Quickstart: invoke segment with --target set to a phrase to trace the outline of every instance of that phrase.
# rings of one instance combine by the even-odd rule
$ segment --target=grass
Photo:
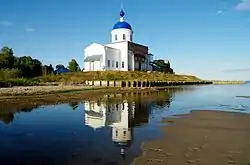
[[[51,84],[55,83],[55,85],[58,85],[58,83],[69,84],[67,85],[78,84],[85,84],[85,81],[98,80],[110,81],[114,80],[121,81],[123,80],[128,81],[201,81],[200,79],[194,76],[190,75],[183,75],[169,74],[161,72],[151,72],[131,71],[93,71],[89,72],[80,72],[68,73],[60,75],[50,75],[32,78],[30,79],[23,78],[9,79],[0,79],[0,87],[24,86],[44,85]]]
[[[14,79],[2,80],[0,78],[0,87],[5,87],[20,86],[30,86],[39,85],[40,81],[39,83],[39,80],[31,79],[19,78]]]
[[[127,71],[107,71],[103,72],[99,71],[93,71],[89,72],[84,72],[68,73],[61,75],[52,75],[39,77],[40,82],[63,82],[68,83],[66,82],[75,83],[84,83],[84,81],[89,80],[110,80],[108,81],[115,80],[129,80],[134,81],[132,80],[145,81],[200,81],[200,79],[194,76],[188,75],[182,75],[168,74],[160,72],[153,72]]]

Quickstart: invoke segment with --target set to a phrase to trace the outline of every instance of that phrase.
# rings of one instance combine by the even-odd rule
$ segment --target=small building
[[[70,72],[67,68],[61,67],[57,69],[54,71],[54,74],[61,74]]]
[[[85,71],[104,71],[108,70],[125,71],[137,71],[135,70],[143,71],[147,71],[152,70],[150,63],[152,60],[152,55],[149,51],[149,48],[147,46],[143,45],[133,42],[133,32],[132,27],[129,23],[125,21],[125,14],[122,9],[120,12],[120,19],[113,27],[111,34],[111,43],[105,45],[94,43],[85,48],[85,56],[84,63]]]

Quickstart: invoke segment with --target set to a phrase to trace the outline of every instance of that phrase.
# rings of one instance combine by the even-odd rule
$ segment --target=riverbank
[[[20,96],[31,95],[49,94],[54,93],[61,93],[78,91],[97,90],[103,89],[107,89],[107,86],[106,88],[104,87],[86,86],[80,85],[50,85],[46,86],[25,86],[6,88],[0,88],[0,97],[3,96],[17,96],[22,95]]]
[[[12,87],[0,88],[0,97],[3,96],[7,96],[28,95],[46,94],[57,93],[61,93],[79,91],[94,90],[98,90],[102,89],[111,90],[118,88],[124,90],[139,90],[147,88],[152,90],[160,88],[164,88],[177,86],[196,85],[202,85],[211,84],[211,82],[207,81],[85,81],[85,84],[75,84],[67,85],[60,83],[49,83],[41,85],[27,86],[16,86]]]
[[[74,72],[66,73],[58,75],[47,75],[38,77],[30,78],[12,78],[14,79],[8,78],[10,79],[2,78],[2,80],[0,76],[0,87],[27,86],[42,85],[50,83],[69,85],[80,85],[78,84],[84,85],[88,81],[140,81],[151,82],[158,81],[162,81],[167,82],[165,81],[193,82],[202,81],[202,80],[194,76],[190,75],[182,75],[170,74],[161,72],[151,71],[147,72],[143,71],[90,71],[88,72]]]
[[[162,126],[163,137],[160,139],[147,142],[142,145],[143,155],[136,159],[133,163],[133,165],[156,165],[175,164],[181,165],[188,164],[199,164],[206,165],[217,164],[221,165],[236,164],[250,164],[249,151],[250,153],[250,139],[249,141],[250,133],[250,115],[238,113],[223,112],[215,111],[210,111],[193,111],[189,114],[176,116],[178,118],[172,118],[164,119],[162,123],[167,123],[171,125]]]
[[[119,100],[124,99],[131,99],[142,98],[146,101],[147,99],[151,99],[152,97],[161,98],[161,97],[166,98],[166,93],[177,92],[181,92],[185,90],[193,90],[192,88],[188,89],[179,87],[170,87],[172,88],[160,89],[152,89],[154,88],[148,89],[149,88],[141,89],[133,89],[123,88],[125,89],[117,88],[106,88],[84,89],[76,89],[73,91],[69,90],[59,91],[53,93],[39,94],[40,93],[29,95],[10,95],[0,96],[0,102],[1,108],[10,109],[16,109],[29,108],[36,107],[44,105],[52,105],[64,103],[75,102],[79,102],[91,100],[100,101],[106,101],[110,102]]]
[[[250,96],[237,96],[235,97],[242,98],[250,98]]]
[[[244,81],[224,81],[218,80],[214,80],[212,81],[214,85],[220,85],[233,84],[245,84],[248,82]]]

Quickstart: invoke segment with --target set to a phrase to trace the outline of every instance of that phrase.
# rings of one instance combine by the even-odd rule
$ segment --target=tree
[[[22,70],[24,78],[25,77],[31,77],[29,78],[33,77],[40,76],[42,75],[42,64],[39,60],[35,59],[33,59],[29,56],[24,56],[19,58],[19,68]]]
[[[15,75],[14,72],[17,73],[21,73],[20,77],[29,77],[29,78],[42,75],[42,64],[39,60],[35,59],[33,59],[29,56],[25,56],[19,57],[14,56],[13,50],[11,48],[4,46],[6,47],[1,48],[0,53],[0,69],[3,69],[2,73],[6,74],[1,76],[4,77],[11,77],[7,75],[10,73],[14,73],[12,74]],[[14,78],[16,76],[12,77]]]
[[[3,48],[2,46],[1,52],[2,54],[6,54],[12,56],[13,56],[14,53],[13,52],[12,48],[6,47],[8,46],[4,46]]]
[[[151,67],[152,65],[153,71],[158,71],[168,73],[173,74],[173,70],[170,65],[169,61],[161,60],[163,59],[157,59],[159,60],[155,60],[151,62],[150,63]]]
[[[67,68],[72,72],[82,71],[81,70],[80,68],[79,65],[75,59],[73,59],[68,63],[68,67]]]
[[[42,68],[43,75],[50,75],[54,73],[54,69],[51,63],[48,67],[48,65],[44,65]]]
[[[14,60],[13,51],[12,49],[5,46],[6,47],[3,47],[0,51],[0,69],[3,68],[12,68],[13,66]]]
[[[61,64],[59,64],[57,65],[56,66],[57,71],[59,68],[65,68],[65,66]]]

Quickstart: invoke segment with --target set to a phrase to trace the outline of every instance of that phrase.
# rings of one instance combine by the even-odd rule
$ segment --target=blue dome
[[[114,29],[118,29],[123,28],[132,30],[132,28],[130,24],[124,21],[120,22],[117,22],[113,27],[113,31]]]

